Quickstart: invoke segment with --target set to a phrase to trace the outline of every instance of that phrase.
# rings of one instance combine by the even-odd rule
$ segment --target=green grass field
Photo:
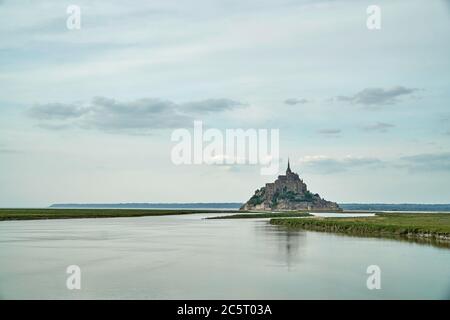
[[[223,216],[215,217],[210,217],[206,219],[242,219],[263,218],[279,218],[300,217],[305,217],[312,216],[311,214],[304,212],[280,212],[278,213],[269,212],[265,213],[253,213],[239,214]]]
[[[398,236],[450,240],[450,213],[377,213],[375,217],[339,218],[316,218],[296,219],[271,219],[270,223],[274,225],[279,225],[291,228],[340,233],[359,235],[378,236]]]
[[[0,209],[0,220],[24,220],[47,219],[62,219],[85,218],[99,218],[122,217],[162,216],[167,215],[179,215],[201,213],[223,213],[238,212],[236,211],[206,210],[147,210],[125,209]]]

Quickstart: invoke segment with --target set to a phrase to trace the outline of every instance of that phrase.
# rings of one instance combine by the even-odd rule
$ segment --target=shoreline
[[[238,213],[238,211],[228,210],[209,210],[205,209],[193,210],[167,209],[163,210],[159,209],[142,209],[138,210],[134,209],[64,209],[46,208],[44,209],[0,209],[0,221],[40,220],[57,219],[84,219],[107,218],[119,218],[153,216],[185,215],[190,214],[215,213]]]
[[[29,220],[62,219],[95,218],[141,217],[146,216],[180,215],[189,214],[214,213],[226,213],[230,215],[207,218],[208,219],[240,219],[263,218],[284,218],[309,217],[314,218],[314,213],[326,213],[353,214],[374,214],[375,216],[390,215],[419,215],[423,214],[435,217],[439,215],[450,215],[450,212],[419,212],[397,211],[393,212],[379,211],[353,210],[333,211],[312,210],[306,211],[302,210],[270,211],[265,211],[251,210],[251,211],[223,209],[206,209],[202,208],[198,209],[139,209],[131,208],[127,209],[99,208],[52,208],[0,208],[0,221]],[[338,219],[352,219],[345,217],[341,217]],[[424,237],[429,237],[429,235],[424,235]],[[316,216],[317,219],[321,218]]]
[[[314,216],[307,212],[279,212],[275,213],[271,212],[250,212],[246,213],[236,214],[231,215],[214,217],[210,217],[204,218],[209,220],[230,219],[248,219],[269,218],[290,218],[297,217],[295,218],[304,217],[310,217]]]
[[[442,242],[450,244],[450,213],[375,213],[375,217],[331,218],[316,217],[303,219],[271,219],[269,224],[285,227],[290,229],[316,231],[367,237],[398,238]]]

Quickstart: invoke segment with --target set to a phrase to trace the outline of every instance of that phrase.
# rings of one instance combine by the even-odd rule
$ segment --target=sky
[[[260,187],[277,177],[260,174],[260,166],[248,164],[222,165],[175,165],[171,159],[172,133],[178,128],[193,129],[193,120],[199,120],[208,128],[278,129],[280,137],[279,174],[283,173],[289,157],[292,170],[299,173],[310,189],[328,200],[337,202],[432,203],[450,203],[450,1],[440,0],[339,1],[285,0],[207,0],[99,1],[1,0],[0,6],[0,207],[38,207],[58,203],[181,202],[244,202]],[[381,29],[369,30],[366,25],[368,5],[377,4],[381,11]],[[80,29],[67,29],[68,5],[78,5],[81,11]]]

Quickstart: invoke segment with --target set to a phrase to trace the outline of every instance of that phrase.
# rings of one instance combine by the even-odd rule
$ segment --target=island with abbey
[[[338,204],[321,198],[319,194],[314,194],[308,190],[307,185],[300,179],[298,174],[291,171],[289,160],[286,175],[279,175],[277,179],[272,183],[268,183],[263,187],[255,191],[254,195],[239,209],[242,210],[256,210],[260,211],[289,210],[330,211],[342,211]]]

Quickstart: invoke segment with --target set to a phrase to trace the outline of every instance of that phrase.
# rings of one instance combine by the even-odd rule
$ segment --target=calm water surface
[[[450,249],[399,241],[373,238],[361,238],[306,231],[286,231],[281,228],[269,225],[267,220],[204,220],[205,214],[154,217],[0,222],[0,298],[7,299],[41,298],[72,299],[305,299],[414,299],[423,298],[450,299]],[[66,268],[70,265],[79,265],[82,271],[82,290],[71,290],[66,289]],[[366,268],[374,264],[381,268],[381,290],[368,290]]]

